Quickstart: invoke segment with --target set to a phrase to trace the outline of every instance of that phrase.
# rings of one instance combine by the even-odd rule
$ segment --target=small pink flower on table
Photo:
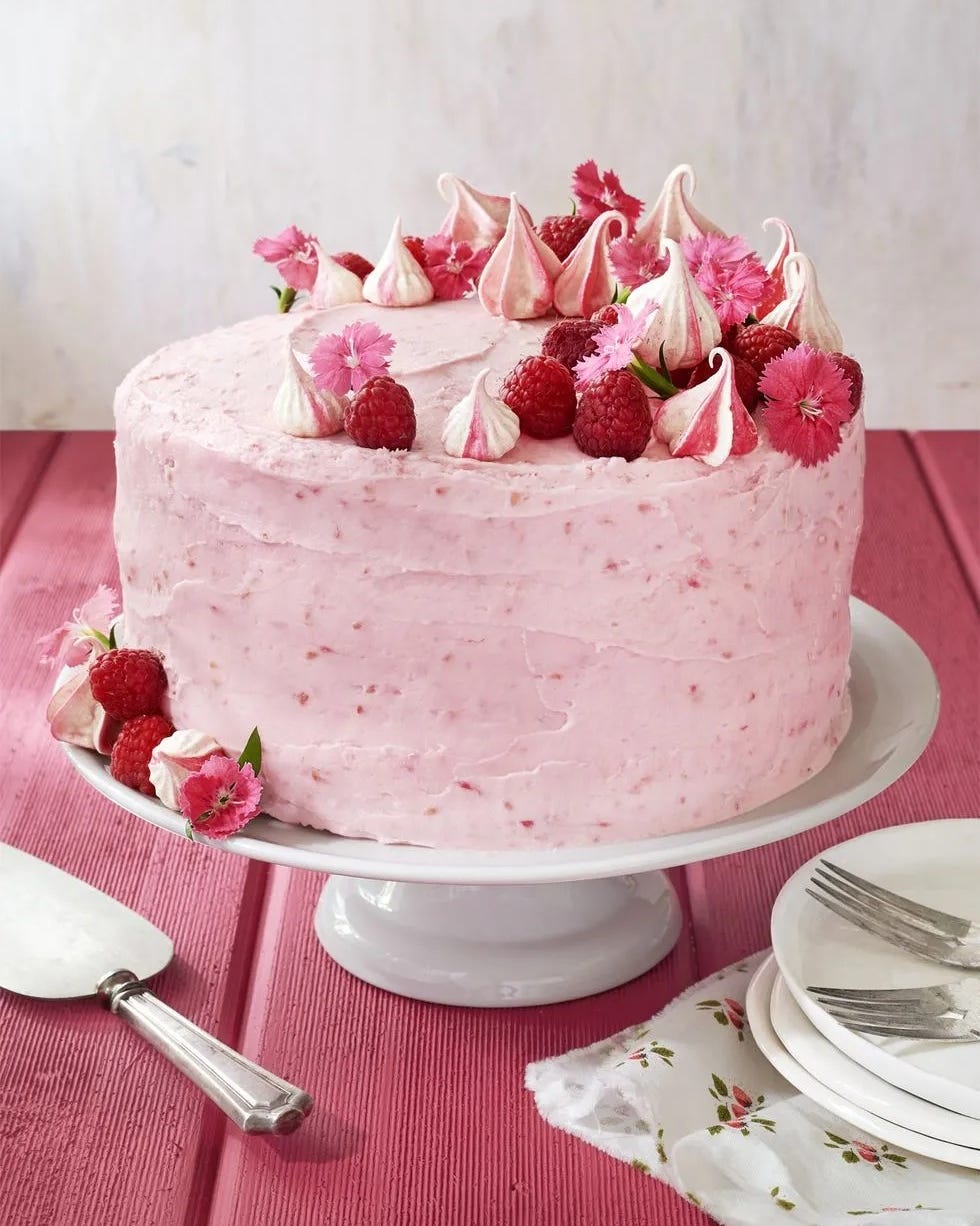
[[[758,387],[766,402],[763,417],[773,448],[793,456],[805,467],[814,466],[827,460],[838,451],[841,440],[841,426],[851,418],[850,384],[831,356],[804,343],[769,361],[764,369]]]
[[[577,386],[581,389],[606,372],[626,369],[634,359],[633,351],[648,331],[650,319],[659,307],[652,301],[633,313],[627,305],[616,306],[617,322],[603,327],[595,334],[594,341],[596,351],[582,359],[575,365],[574,372]]]
[[[611,209],[621,212],[627,218],[630,234],[634,230],[643,206],[643,201],[625,191],[618,176],[610,169],[600,174],[596,161],[592,158],[576,167],[573,173],[572,189],[579,206],[579,213],[591,222],[600,214]]]
[[[375,323],[359,321],[344,327],[341,333],[325,335],[318,340],[310,355],[316,385],[323,390],[340,396],[359,391],[370,378],[389,373],[389,357],[394,348],[394,339],[390,334],[382,332]]]
[[[316,239],[300,230],[294,225],[290,225],[276,236],[260,238],[253,244],[253,252],[269,263],[274,264],[288,286],[294,290],[311,291],[316,280],[318,264],[315,247]]]
[[[257,777],[251,763],[241,766],[231,758],[213,754],[199,769],[184,780],[179,791],[180,811],[187,821],[187,836],[199,833],[213,839],[221,839],[238,832],[259,813],[262,789],[261,779]]]
[[[438,234],[424,240],[426,274],[431,282],[437,298],[445,300],[458,300],[473,292],[492,251],[491,246],[475,248],[467,241],[454,242],[450,235]]]
[[[118,594],[105,585],[100,585],[94,594],[74,611],[70,620],[36,642],[43,652],[39,662],[60,665],[75,666],[84,662],[94,653],[99,654],[110,646],[108,636],[110,625],[118,610],[119,602]]]

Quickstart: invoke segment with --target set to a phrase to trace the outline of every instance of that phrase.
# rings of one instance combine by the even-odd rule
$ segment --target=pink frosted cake
[[[237,754],[257,724],[263,747],[261,808],[283,821],[387,841],[470,848],[543,847],[641,839],[727,820],[792,789],[825,765],[848,729],[849,585],[862,514],[864,447],[860,379],[788,226],[767,268],[739,238],[727,238],[689,204],[680,167],[650,212],[587,164],[575,173],[580,213],[533,224],[516,200],[485,196],[450,176],[439,182],[452,207],[441,232],[422,244],[395,231],[376,269],[346,254],[334,259],[294,227],[257,247],[302,295],[292,309],[167,347],[131,371],[116,396],[118,483],[115,528],[122,586],[124,646],[159,652],[167,674],[163,711],[178,731],[153,751],[150,776],[158,794],[190,817],[180,785],[212,744]]]

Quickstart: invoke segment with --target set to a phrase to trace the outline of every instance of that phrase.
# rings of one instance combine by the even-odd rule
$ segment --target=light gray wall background
[[[673,164],[690,160],[699,172],[696,204],[713,219],[770,251],[758,223],[771,213],[789,219],[818,268],[825,297],[865,370],[870,424],[930,427],[980,424],[980,65],[980,0],[489,0],[31,0],[4,0],[0,66],[8,113],[0,126],[2,421],[8,426],[108,427],[113,386],[140,356],[169,341],[273,308],[268,272],[250,252],[252,240],[294,221],[317,232],[328,246],[378,255],[397,209],[410,232],[430,233],[444,212],[433,182],[447,168],[496,193],[515,189],[535,215],[565,208],[571,167],[590,155],[620,171],[628,188],[650,201]]]

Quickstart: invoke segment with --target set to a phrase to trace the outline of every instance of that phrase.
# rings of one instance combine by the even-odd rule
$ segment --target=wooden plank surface
[[[0,690],[4,697],[3,734],[0,738],[0,838],[66,869],[132,906],[169,932],[178,950],[174,962],[156,981],[160,994],[182,1012],[235,1041],[248,967],[267,870],[172,838],[123,813],[91,791],[71,769],[42,719],[53,675],[36,664],[35,640],[103,582],[116,582],[110,527],[114,475],[109,435],[67,437],[41,479],[0,574],[0,623],[4,628],[4,650],[0,655]],[[5,1156],[0,1164],[0,1205],[10,1226],[87,1226],[96,1223],[171,1225],[183,1221],[187,1208],[212,1182],[225,1120],[191,1085],[130,1031],[91,1002],[36,1002],[0,992],[0,1132]]]
[[[54,432],[34,431],[15,432],[0,432],[0,562],[5,557],[27,506],[47,465],[50,461],[62,437]]]
[[[980,431],[951,431],[945,432],[916,433],[910,437],[919,465],[976,601],[980,606]]]

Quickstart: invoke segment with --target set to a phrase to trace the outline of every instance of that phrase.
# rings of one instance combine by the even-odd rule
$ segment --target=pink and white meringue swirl
[[[795,235],[789,224],[779,218],[771,217],[763,221],[763,228],[768,229],[772,224],[779,229],[780,237],[776,250],[766,265],[766,271],[772,280],[770,289],[761,301],[757,304],[756,313],[760,319],[776,307],[786,297],[786,288],[784,283],[783,272],[786,257],[798,250]]]
[[[363,281],[363,295],[366,300],[380,306],[391,307],[409,307],[422,305],[432,300],[434,296],[433,287],[424,270],[405,245],[402,235],[401,220],[397,218],[385,249],[375,268]]]
[[[314,246],[317,257],[317,275],[310,294],[311,305],[317,309],[326,309],[364,300],[362,279],[339,263],[321,249],[316,242]]]
[[[438,191],[451,207],[438,232],[457,242],[469,242],[473,247],[492,246],[504,235],[511,203],[507,197],[490,195],[480,192],[464,180],[450,173],[442,173],[437,182]]]
[[[669,174],[653,207],[640,221],[633,236],[635,241],[654,244],[662,250],[665,239],[671,239],[677,242],[710,234],[724,235],[724,231],[696,210],[687,198],[684,189],[684,179],[689,178],[691,193],[696,189],[696,178],[693,168],[687,164],[680,164]]]
[[[180,809],[179,796],[180,788],[186,778],[200,769],[207,760],[215,755],[226,756],[223,747],[210,735],[193,729],[184,729],[176,731],[158,743],[151,753],[149,768],[149,777],[157,796],[166,807],[176,811]]]
[[[89,660],[66,669],[47,707],[46,715],[52,734],[57,740],[86,748],[91,748],[104,755],[109,754],[121,724],[108,716],[99,702],[94,698],[89,681]]]
[[[448,455],[484,461],[499,459],[513,449],[520,434],[520,423],[516,414],[505,403],[489,394],[485,383],[491,369],[485,368],[476,376],[468,394],[450,410],[442,434],[444,449]]]
[[[490,314],[510,319],[525,319],[542,317],[551,309],[554,298],[554,287],[563,267],[559,259],[534,231],[525,212],[519,204],[516,195],[512,194],[506,231],[484,269],[479,282],[478,293],[481,303]]]
[[[718,369],[704,382],[665,400],[657,411],[654,420],[654,430],[658,438],[668,445],[672,456],[695,458],[712,467],[717,467],[731,456],[744,455],[754,450],[758,442],[757,430],[739,395],[734,378],[734,365],[731,355],[724,349],[716,348],[711,351],[709,361],[712,365],[720,358]]]
[[[827,307],[819,290],[815,268],[809,257],[799,251],[786,255],[783,266],[783,279],[787,297],[762,319],[762,323],[775,325],[785,328],[800,340],[826,352],[840,352],[843,348],[842,334]]]
[[[598,215],[592,222],[589,229],[563,263],[554,291],[554,305],[561,315],[589,318],[593,312],[612,302],[617,288],[617,277],[609,255],[610,231],[615,222],[621,227],[616,233],[626,233],[628,222],[624,215],[614,210],[608,210]]]
[[[280,430],[289,435],[301,438],[319,438],[335,434],[343,430],[345,401],[331,392],[317,387],[311,374],[305,370],[293,350],[291,342],[287,339],[284,377],[273,403],[273,411]]]
[[[658,303],[660,308],[652,317],[646,334],[636,349],[640,357],[652,365],[659,365],[661,344],[664,348],[664,360],[669,370],[685,370],[696,366],[721,339],[722,331],[715,311],[691,273],[679,243],[671,238],[665,238],[663,247],[669,256],[669,265],[661,276],[639,287],[630,294],[627,305],[634,315],[651,303]]]

